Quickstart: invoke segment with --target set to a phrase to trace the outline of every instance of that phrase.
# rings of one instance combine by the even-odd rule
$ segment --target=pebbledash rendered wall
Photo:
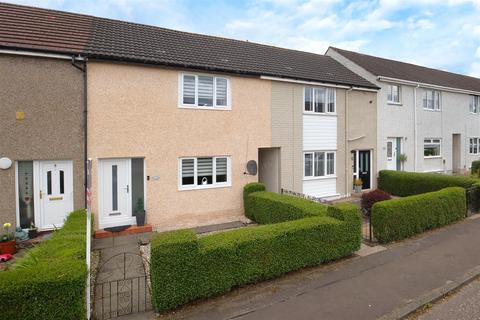
[[[88,100],[89,104],[88,121],[88,154],[93,160],[93,204],[94,212],[98,214],[98,183],[97,178],[98,159],[112,158],[145,157],[146,176],[158,176],[158,180],[146,180],[146,203],[147,221],[157,230],[174,229],[219,223],[242,219],[244,215],[242,193],[245,184],[258,180],[258,176],[245,175],[247,160],[258,160],[258,147],[271,147],[270,82],[250,77],[223,75],[230,79],[231,93],[231,110],[198,110],[178,107],[178,91],[179,75],[183,70],[140,65],[90,61],[88,67]],[[179,191],[178,157],[231,155],[231,187]]]
[[[0,134],[0,157],[7,157],[14,161],[49,160],[73,160],[73,174],[74,208],[78,209],[84,207],[84,182],[83,95],[83,76],[81,71],[72,66],[70,60],[20,56],[0,54]],[[15,162],[9,170],[0,170],[0,224],[8,222],[16,225]],[[17,120],[16,112],[24,112],[24,120]]]

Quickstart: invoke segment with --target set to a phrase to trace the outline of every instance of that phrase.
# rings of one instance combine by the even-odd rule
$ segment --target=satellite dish
[[[257,173],[258,168],[257,167],[257,162],[254,160],[249,160],[247,163],[247,173],[251,175],[256,175]]]

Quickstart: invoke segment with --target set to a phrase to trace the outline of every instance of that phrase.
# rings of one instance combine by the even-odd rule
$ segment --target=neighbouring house
[[[72,58],[82,52],[85,38],[76,30],[77,38],[71,40],[68,48],[58,42],[60,31],[44,39],[42,26],[48,22],[29,17],[21,6],[0,4],[0,137],[0,156],[7,165],[11,160],[11,166],[0,170],[0,179],[2,192],[0,196],[0,224],[8,222],[26,229],[33,224],[41,230],[61,227],[67,213],[77,208],[83,208],[85,204],[84,199],[84,92],[83,61],[72,62]],[[58,14],[57,21],[70,24],[70,15]]]
[[[378,151],[377,164],[378,170],[384,169],[429,172],[462,173],[470,168],[472,161],[480,158],[480,79],[393,60],[386,59],[330,47],[326,54],[335,59],[354,72],[380,87],[377,99],[377,137]]]
[[[26,54],[34,61],[44,59],[71,68],[58,75],[49,69],[40,76],[61,83],[64,87],[49,86],[45,107],[50,114],[40,133],[31,133],[46,143],[27,148],[33,152],[27,156],[8,155],[18,168],[23,160],[43,160],[32,151],[36,148],[51,158],[72,161],[74,185],[82,189],[84,152],[93,160],[93,209],[96,229],[136,224],[135,212],[139,204],[146,209],[148,221],[157,231],[228,222],[243,218],[242,190],[245,184],[255,181],[264,181],[269,190],[278,192],[283,189],[318,197],[331,198],[350,194],[354,178],[362,178],[365,189],[373,188],[375,184],[377,86],[346,68],[331,57],[248,42],[196,34],[89,16],[8,4],[0,4],[0,47],[4,56]],[[32,86],[19,98],[42,102],[36,95],[47,82],[27,71],[21,75]],[[59,201],[60,196],[53,193],[67,186],[55,185],[62,175],[47,171],[45,181],[52,184],[52,201]],[[74,189],[75,207],[82,206],[83,192]],[[75,148],[75,156],[60,151],[59,144]],[[9,146],[15,149],[17,136],[7,132]],[[11,123],[17,131],[29,118],[25,112],[25,121],[16,120]],[[76,75],[77,81],[64,81],[69,71]],[[78,94],[79,101],[69,95],[67,86]],[[22,111],[19,101],[9,109]],[[28,66],[19,59],[19,70]],[[258,163],[258,171],[247,163]],[[46,189],[32,191],[44,195]],[[79,71],[72,63],[84,69]],[[61,103],[52,100],[61,97]]]

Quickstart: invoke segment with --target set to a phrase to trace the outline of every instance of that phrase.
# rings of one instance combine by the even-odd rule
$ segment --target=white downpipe
[[[348,126],[348,110],[350,101],[349,97],[349,93],[354,89],[350,88],[345,91],[345,146],[344,150],[345,154],[345,195],[351,194],[350,193],[350,189],[348,181],[349,181],[349,168],[352,167],[348,165],[348,162],[351,156],[348,151],[349,149],[349,141],[348,137],[349,133]]]
[[[417,148],[418,144],[417,139],[417,88],[421,87],[419,86],[421,85],[417,83],[417,85],[418,86],[414,87],[414,172],[418,171],[417,170],[417,152],[418,152]]]

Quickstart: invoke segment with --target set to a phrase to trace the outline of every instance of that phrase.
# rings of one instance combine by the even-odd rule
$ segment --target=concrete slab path
[[[332,264],[290,274],[280,279],[238,289],[228,294],[177,310],[173,313],[161,317],[165,319],[286,319],[325,319],[332,320],[388,318],[397,309],[412,303],[415,299],[460,277],[470,270],[480,265],[480,251],[478,247],[480,240],[480,219],[468,219],[455,225],[425,234],[421,237],[390,246],[387,250],[363,257],[357,257]]]

